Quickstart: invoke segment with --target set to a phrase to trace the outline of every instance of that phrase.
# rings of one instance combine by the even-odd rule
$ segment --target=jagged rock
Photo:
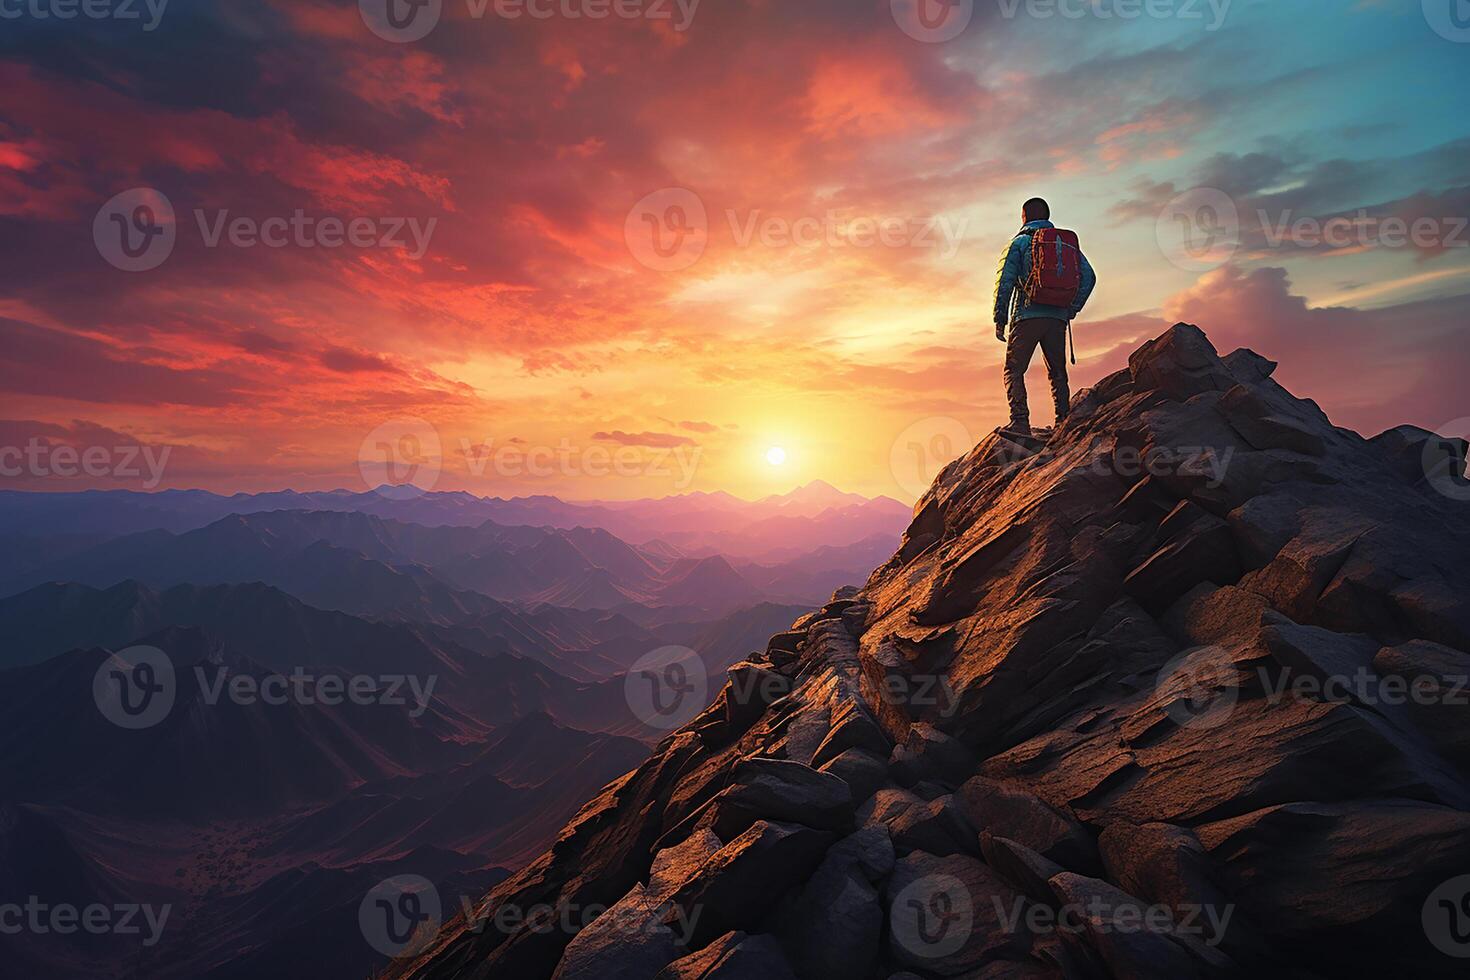
[[[902,786],[912,786],[921,781],[932,781],[951,786],[958,786],[975,771],[978,761],[973,753],[961,743],[929,724],[917,723],[911,726],[904,741],[894,748],[889,761],[889,770],[895,781]]]
[[[981,862],[968,856],[940,857],[919,852],[898,859],[885,891],[891,955],[911,969],[948,976],[957,976],[1002,959],[1018,959],[1026,954],[1031,939],[1014,917],[1021,907],[1022,898]]]
[[[1447,758],[1470,759],[1470,681],[1470,654],[1439,644],[1423,640],[1413,640],[1396,646],[1380,648],[1373,656],[1372,667],[1385,681],[1380,689],[1386,700],[1401,701],[1408,715]],[[1398,685],[1390,686],[1387,679],[1398,679]]]
[[[1359,674],[1370,670],[1373,657],[1378,645],[1368,637],[1356,634],[1343,634],[1319,628],[1303,626],[1288,622],[1280,622],[1261,629],[1260,638],[1274,658],[1296,676],[1311,677],[1324,682],[1333,679],[1349,680]]]
[[[1382,518],[1346,509],[1321,507],[1305,510],[1303,530],[1267,565],[1247,575],[1239,584],[1265,596],[1273,606],[1296,621],[1344,632],[1359,632],[1395,642],[1419,637],[1459,648],[1470,647],[1470,596],[1449,586],[1444,577],[1457,558],[1447,540],[1427,533],[1411,540],[1397,528],[1387,526]]]
[[[1099,839],[1099,850],[1109,878],[1127,892],[1153,902],[1164,903],[1177,908],[1190,904],[1216,904],[1222,907],[1226,902],[1209,875],[1209,862],[1196,836],[1187,829],[1163,823],[1132,824],[1119,820],[1104,830]]]
[[[1262,596],[1234,586],[1216,587],[1201,583],[1171,607],[1164,619],[1165,624],[1179,642],[1194,645],[1227,644],[1244,633],[1249,633],[1271,622],[1289,622],[1274,612]]]
[[[922,625],[935,625],[951,622],[973,610],[977,591],[985,577],[1003,563],[1017,555],[1029,536],[1029,529],[1024,525],[1011,525],[979,542],[957,557],[943,575],[935,581],[927,598],[912,614],[913,622]]]
[[[1303,504],[1289,491],[1254,495],[1230,511],[1227,515],[1238,555],[1245,571],[1253,571],[1269,564],[1301,530]]]
[[[1154,690],[1140,691],[1116,714],[1037,738],[985,762],[985,774],[1026,786],[1053,805],[1070,805],[1084,822],[1123,818],[1135,823],[1155,821],[1193,825],[1299,799],[1340,799],[1360,795],[1399,795],[1458,802],[1464,798],[1464,786],[1378,716],[1347,703],[1299,696],[1272,673],[1269,655],[1254,647],[1236,653],[1205,647],[1174,665]],[[1209,710],[1195,704],[1200,676],[1218,677],[1204,697]]]
[[[847,980],[865,973],[878,956],[883,920],[877,884],[892,870],[895,860],[893,846],[884,827],[865,828],[833,846],[807,884],[791,896],[779,916],[777,935],[798,975],[807,980]]]
[[[1119,820],[1105,829],[1099,839],[1099,848],[1110,881],[1153,906],[1167,908],[1176,927],[1224,922],[1222,934],[1201,937],[1240,962],[1264,962],[1268,960],[1257,937],[1243,916],[1234,915],[1232,900],[1218,887],[1213,875],[1211,861],[1195,834],[1188,829],[1162,823],[1132,824]]]
[[[712,832],[700,831],[677,846],[660,851],[654,860],[648,885],[640,884],[581,930],[570,940],[552,980],[640,980],[652,975],[682,955],[679,932],[659,920],[668,911],[663,903],[721,848],[721,842]]]
[[[1211,391],[1225,391],[1235,386],[1237,382],[1203,333],[1194,325],[1179,323],[1159,338],[1145,344],[1129,357],[1129,371],[1134,389],[1158,391],[1167,397],[1181,402],[1201,393]]]
[[[1016,888],[1036,901],[1050,903],[1054,898],[1049,882],[1051,878],[1063,872],[1063,868],[1022,844],[1008,838],[998,836],[983,830],[979,835],[980,847],[987,864]]]
[[[1391,684],[1464,673],[1470,639],[1470,489],[1463,481],[1465,443],[1404,427],[1365,441],[1272,380],[1273,363],[1248,350],[1220,358],[1197,328],[1178,324],[1073,401],[1071,418],[1045,440],[1023,444],[992,433],[942,471],[920,500],[899,552],[854,593],[843,593],[768,643],[766,657],[738,670],[780,674],[791,691],[769,703],[716,704],[582,810],[549,852],[496,887],[477,909],[608,904],[684,876],[658,924],[672,928],[674,911],[700,906],[699,931],[667,977],[703,976],[742,950],[765,957],[754,973],[786,976],[785,949],[804,975],[960,977],[1389,976],[1456,976],[1462,962],[1435,948],[1424,928],[1430,895],[1470,867],[1470,729],[1458,704],[1385,703]],[[390,970],[425,980],[545,980],[571,938],[562,931],[483,930],[457,919],[419,956]],[[1181,934],[1178,906],[1223,900],[1236,911],[1218,948]],[[1092,897],[1101,904],[1078,935],[1030,926],[1026,916]],[[1170,929],[1125,935],[1103,927],[1115,910],[1165,905]],[[706,832],[728,843],[690,874],[672,855],[710,842]],[[949,949],[957,903],[934,885],[960,883],[968,931]],[[1320,681],[1357,671],[1372,690],[1324,695]],[[885,924],[867,968],[849,950],[871,951],[872,890]]]
[[[1387,430],[1369,440],[1381,453],[1394,474],[1404,483],[1412,485],[1441,483],[1455,489],[1465,488],[1467,444],[1464,439],[1448,438],[1413,425],[1402,425]]]
[[[737,737],[749,729],[773,701],[790,693],[791,681],[780,673],[748,662],[742,662],[729,668],[730,684],[723,688],[716,702],[724,707],[724,718],[728,727],[726,737]]]
[[[743,932],[730,932],[720,937],[704,949],[675,961],[657,974],[654,980],[796,980],[773,937],[765,934],[750,936]]]
[[[1270,360],[1247,348],[1240,348],[1221,358],[1228,372],[1241,384],[1251,384],[1263,381],[1271,377],[1277,366],[1277,362]]]
[[[1070,407],[1069,418],[1076,420],[1083,420],[1089,418],[1105,405],[1132,392],[1133,388],[1131,374],[1125,369],[1104,377],[1092,386],[1081,390],[1074,396]]]
[[[923,851],[940,856],[964,853],[978,853],[976,832],[961,813],[952,793],[908,807],[887,824],[892,836],[894,845],[900,854]]]
[[[779,653],[794,656],[799,652],[800,646],[806,635],[805,630],[794,630],[788,632],[776,634],[768,641],[767,652],[773,654]]]
[[[1025,790],[978,775],[965,783],[957,795],[960,809],[971,825],[980,831],[1008,837],[1024,845],[1069,870],[1091,871],[1100,868],[1093,838],[1076,819]]]
[[[889,740],[865,708],[856,702],[846,705],[839,715],[833,718],[829,731],[814,753],[812,761],[813,765],[820,768],[827,762],[850,750],[857,749],[880,755],[887,755],[890,750]]]
[[[693,827],[709,827],[723,840],[731,840],[759,820],[800,822],[812,827],[840,831],[851,828],[853,809],[852,795],[848,784],[838,777],[792,761],[774,759],[755,758],[742,760],[733,771],[730,784],[688,819]]]
[[[1176,530],[1161,547],[1128,573],[1124,580],[1125,589],[1146,608],[1159,613],[1197,585],[1206,581],[1220,586],[1234,582],[1242,574],[1230,527],[1226,521],[1195,508],[1198,513],[1195,521]]]
[[[866,801],[888,781],[887,762],[859,749],[848,749],[818,769],[822,772],[836,776],[848,784],[853,801],[860,804]]]
[[[769,905],[791,887],[807,879],[819,863],[834,835],[797,824],[760,820],[718,851],[668,899],[671,909],[661,920],[665,925],[689,930],[684,945],[697,950],[725,932],[753,927],[759,923]]]
[[[1197,828],[1198,838],[1220,871],[1221,887],[1269,942],[1272,962],[1324,975],[1441,976],[1461,968],[1429,943],[1421,922],[1425,904],[1436,887],[1470,867],[1470,813],[1445,807],[1403,799],[1337,803],[1295,803],[1273,807]]]
[[[1326,450],[1324,438],[1302,422],[1273,412],[1266,400],[1251,387],[1242,384],[1229,389],[1216,405],[1231,425],[1255,450],[1282,449],[1310,456],[1323,456]]]
[[[1106,882],[1065,871],[1053,877],[1051,885],[1062,913],[1058,923],[1081,921],[1081,934],[1063,928],[1063,938],[1085,939],[1114,977],[1167,977],[1173,980],[1233,976],[1239,971],[1234,962],[1214,947],[1228,925],[1228,916],[1220,909],[1225,921],[1211,920],[1176,924],[1166,908],[1149,906]]]
[[[834,860],[846,862],[859,871],[871,882],[876,883],[887,877],[892,871],[896,857],[890,833],[883,827],[865,827],[836,844],[829,853]]]
[[[910,809],[923,806],[925,802],[909,788],[888,787],[879,790],[857,810],[857,819],[865,827],[881,826],[888,828],[891,835],[891,825]]]

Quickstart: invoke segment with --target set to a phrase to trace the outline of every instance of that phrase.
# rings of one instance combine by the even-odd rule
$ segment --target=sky
[[[1006,419],[991,309],[996,265],[1028,196],[1047,197],[1058,224],[1078,231],[1100,286],[1075,328],[1074,390],[1126,365],[1127,353],[1178,320],[1199,324],[1223,353],[1246,345],[1281,363],[1276,379],[1366,436],[1403,422],[1464,436],[1470,312],[1470,18],[1461,0],[706,0],[430,0],[420,9],[381,0],[89,0],[86,14],[62,0],[0,0],[0,487],[23,489],[362,489],[383,479],[480,494],[619,499],[718,489],[753,498],[821,478],[846,490],[913,500],[936,467]],[[1051,417],[1040,358],[1029,373],[1034,423]]]

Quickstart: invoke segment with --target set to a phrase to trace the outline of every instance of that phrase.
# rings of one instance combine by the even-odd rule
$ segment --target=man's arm
[[[1081,257],[1080,267],[1081,277],[1079,291],[1070,311],[1069,319],[1075,319],[1080,313],[1088,301],[1096,285],[1096,273],[1083,253]]]
[[[1009,244],[1000,261],[997,277],[994,306],[994,321],[998,327],[997,336],[1004,340],[1003,330],[1010,318],[1010,312],[1020,270],[1023,238],[1019,236]]]

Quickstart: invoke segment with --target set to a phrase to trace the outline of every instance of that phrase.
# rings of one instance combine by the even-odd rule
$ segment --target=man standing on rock
[[[1051,221],[1049,204],[1038,197],[1023,204],[1023,226],[1002,257],[996,286],[994,312],[997,339],[1007,343],[1004,376],[1010,415],[1007,431],[1029,437],[1031,431],[1024,376],[1037,346],[1041,347],[1052,392],[1058,426],[1067,417],[1070,399],[1066,360],[1066,343],[1071,321],[1081,312],[1096,285],[1096,274],[1081,251],[1076,233],[1055,228]]]

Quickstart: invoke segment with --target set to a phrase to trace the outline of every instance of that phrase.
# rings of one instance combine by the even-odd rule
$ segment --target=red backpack
[[[1021,288],[1030,304],[1070,308],[1077,298],[1081,288],[1081,252],[1076,232],[1052,228],[1040,228],[1032,232],[1029,276]]]

